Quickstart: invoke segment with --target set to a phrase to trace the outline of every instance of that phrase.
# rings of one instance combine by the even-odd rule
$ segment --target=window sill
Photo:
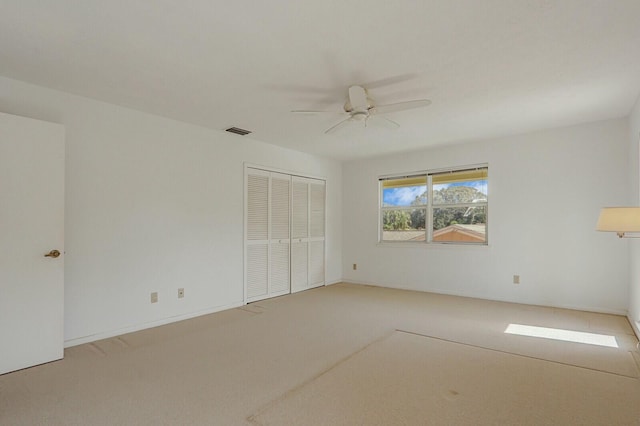
[[[441,242],[434,242],[430,243],[418,242],[377,242],[376,246],[380,247],[397,248],[420,248],[427,249],[431,248],[442,249],[453,249],[457,250],[466,248],[475,249],[490,248],[490,243],[483,244],[471,243],[472,244]]]

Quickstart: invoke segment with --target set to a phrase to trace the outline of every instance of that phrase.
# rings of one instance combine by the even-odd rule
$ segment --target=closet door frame
[[[325,210],[324,217],[324,260],[323,264],[325,280],[323,285],[326,285],[326,252],[327,248],[326,239],[327,205],[326,201],[327,185],[326,177],[316,176],[293,171],[266,166],[258,164],[244,162],[243,166],[244,170],[243,195],[244,202],[243,203],[243,269],[243,303],[245,304],[271,297],[276,297],[276,295],[255,299],[248,300],[247,289],[247,277],[248,259],[247,254],[248,242],[247,238],[248,226],[248,178],[250,169],[256,169],[263,172],[276,173],[288,175],[292,177],[298,177],[325,182],[325,199],[324,206]],[[290,281],[289,292],[284,294],[289,294],[292,292],[291,281],[291,260],[289,264],[290,269],[289,274]],[[290,189],[290,210],[291,206],[293,193],[293,186],[291,182]],[[290,260],[291,258],[291,230],[289,234],[290,246]],[[290,229],[291,227],[291,218],[290,220]],[[269,184],[269,192],[271,190]]]

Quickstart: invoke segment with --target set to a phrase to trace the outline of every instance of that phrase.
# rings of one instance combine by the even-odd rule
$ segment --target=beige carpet
[[[244,307],[72,348],[65,351],[65,360],[0,376],[0,425],[227,425],[270,424],[378,424],[566,424],[640,424],[640,383],[633,355],[637,342],[625,317],[345,284],[341,284],[251,304]],[[510,323],[567,329],[615,336],[619,349],[504,334]],[[596,414],[586,416],[583,407],[588,405]]]
[[[623,376],[465,345],[403,332],[395,332],[379,341],[375,342],[299,388],[291,390],[249,419],[256,425],[417,425],[427,424],[460,425],[496,424],[504,425],[595,424],[609,425],[636,424],[640,419],[637,380]]]

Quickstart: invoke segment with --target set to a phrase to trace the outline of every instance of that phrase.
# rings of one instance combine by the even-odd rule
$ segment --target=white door
[[[295,292],[324,285],[325,255],[325,182],[321,180],[294,176],[292,180],[292,229],[291,262],[292,292]]]
[[[291,176],[289,175],[271,172],[270,220],[270,267],[269,296],[271,297],[290,293],[290,200]]]
[[[309,278],[308,274],[309,252],[309,180],[305,178],[294,176],[292,179],[292,230],[291,261],[291,284],[292,292],[304,290],[308,288]]]
[[[285,294],[290,293],[290,197],[291,179],[290,175],[250,168],[246,168],[246,204],[245,272],[245,301],[250,302]]]
[[[64,127],[56,124],[0,113],[0,374],[63,358],[64,331],[63,325],[64,277]],[[60,256],[44,256],[54,250],[59,250]]]
[[[246,199],[245,204],[246,208],[245,219],[245,263],[245,297],[246,301],[253,301],[268,297],[269,289],[269,201],[270,173],[265,171],[253,169],[247,169],[246,178]]]
[[[309,228],[310,232],[309,247],[309,287],[316,287],[325,285],[325,198],[326,186],[324,181],[314,180],[309,184],[310,214]]]

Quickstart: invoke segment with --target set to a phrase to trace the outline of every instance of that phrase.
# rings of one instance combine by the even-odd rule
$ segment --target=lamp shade
[[[622,233],[627,232],[640,232],[640,207],[606,207],[602,209],[597,223],[596,230],[601,231],[606,231]]]

